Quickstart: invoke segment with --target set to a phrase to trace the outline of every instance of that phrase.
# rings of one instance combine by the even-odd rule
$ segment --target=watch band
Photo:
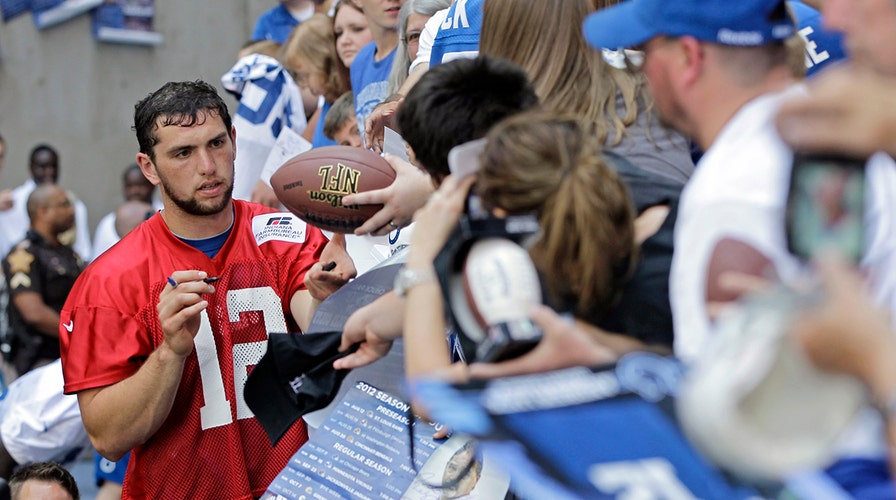
[[[417,269],[404,267],[398,271],[395,278],[394,285],[394,292],[400,297],[404,298],[411,289],[416,286],[424,283],[437,280],[435,272],[432,268],[427,268]]]

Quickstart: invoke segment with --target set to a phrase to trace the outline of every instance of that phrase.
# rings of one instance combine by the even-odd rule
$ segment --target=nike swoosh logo
[[[72,332],[73,328],[73,320],[67,324],[63,324],[64,328],[70,333]]]

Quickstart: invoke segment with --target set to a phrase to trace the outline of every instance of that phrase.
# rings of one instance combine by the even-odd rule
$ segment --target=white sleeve
[[[85,204],[78,199],[75,204],[76,238],[73,248],[85,262],[89,262],[93,255],[90,236],[90,232],[88,222],[88,212]]]
[[[746,244],[757,250],[770,260],[778,277],[786,282],[796,276],[800,268],[800,262],[787,252],[783,225],[784,215],[782,207],[764,206],[733,200],[705,204],[691,207],[687,214],[680,211],[675,227],[673,260],[670,275],[670,303],[672,307],[675,334],[674,351],[677,357],[689,363],[699,356],[711,334],[712,327],[706,306],[706,289],[708,268],[716,245],[723,239],[733,239]]]
[[[435,13],[426,23],[424,29],[420,35],[418,49],[416,57],[409,68],[409,73],[414,71],[417,66],[424,65],[429,66],[432,48],[434,40],[438,32],[439,28],[447,16],[449,9],[446,8]]]

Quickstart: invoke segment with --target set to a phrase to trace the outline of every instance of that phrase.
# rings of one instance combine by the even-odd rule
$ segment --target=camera
[[[794,155],[787,201],[785,224],[788,248],[790,252],[804,260],[809,260],[820,250],[826,248],[835,249],[855,264],[862,258],[864,247],[865,175],[865,160],[834,155],[811,155],[798,153]]]
[[[494,216],[482,207],[478,196],[471,194],[468,198],[465,212],[451,236],[434,261],[436,271],[446,306],[446,312],[459,339],[467,360],[498,361],[518,356],[535,346],[541,338],[541,331],[528,317],[528,308],[533,304],[541,303],[544,292],[538,273],[525,248],[539,234],[539,223],[535,214],[513,215],[501,218]]]

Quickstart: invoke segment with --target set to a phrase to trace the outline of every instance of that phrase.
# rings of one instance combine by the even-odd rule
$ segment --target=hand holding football
[[[348,146],[328,146],[310,150],[287,161],[271,178],[271,184],[278,199],[288,210],[308,223],[321,229],[341,233],[351,233],[382,208],[382,205],[342,205],[342,198],[346,195],[388,187],[395,180],[395,172],[384,158],[366,149]]]

